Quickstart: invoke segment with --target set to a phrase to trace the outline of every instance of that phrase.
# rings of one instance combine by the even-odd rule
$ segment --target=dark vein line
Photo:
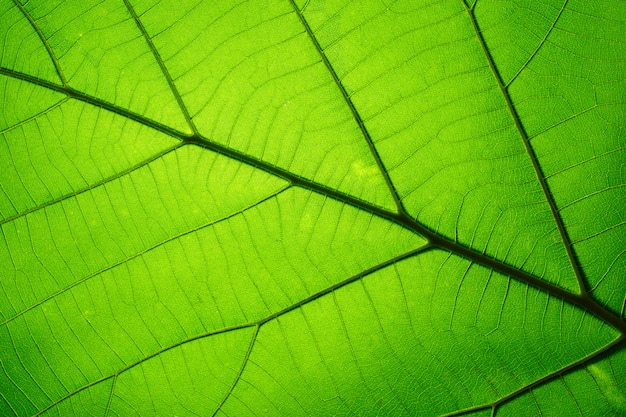
[[[5,325],[23,315],[29,311],[83,283],[103,273],[128,262],[170,242],[192,233],[217,224],[244,212],[249,209],[277,196],[291,186],[287,185],[267,196],[250,204],[249,205],[227,215],[176,234],[158,242],[132,255],[118,261],[86,276],[36,302],[32,305],[0,323],[0,327]]]
[[[595,237],[611,231],[617,228],[619,228],[626,225],[626,221],[622,221],[620,222],[605,228],[599,231],[595,232],[590,235],[585,236],[580,238],[573,242],[574,244],[578,244],[582,242],[586,241]]]
[[[548,204],[561,238],[563,242],[579,286],[579,292],[582,296],[587,294],[586,286],[581,267],[572,246],[571,241],[566,230],[562,219],[539,163],[519,116],[516,111],[506,87],[503,83],[492,56],[488,49],[472,10],[471,10],[464,4],[478,41],[485,56],[509,111],[531,161],[542,190]]]
[[[261,160],[232,148],[227,147],[198,135],[184,140],[188,144],[193,145],[222,154],[256,168],[288,181],[293,184],[332,198],[342,203],[352,205],[363,210],[379,215],[379,216],[393,221],[400,216],[398,213],[392,212],[379,206],[375,205],[319,183],[314,182],[284,169]]]
[[[580,417],[584,417],[581,409],[577,399],[576,398],[570,387],[564,379],[562,375],[559,378],[570,396],[572,401],[576,406],[578,413]]]
[[[358,112],[336,72],[332,66],[304,16],[302,11],[298,7],[293,0],[289,0],[289,2],[300,21],[325,66],[332,77],[334,82],[341,94],[360,130],[372,154],[390,192],[394,201],[398,213],[403,213],[404,209],[400,200],[397,192],[379,155],[375,147],[368,130],[365,126],[363,119]]]
[[[119,375],[141,364],[170,350],[188,343],[208,337],[232,331],[254,326],[253,322],[246,324],[228,327],[205,333],[191,337],[158,350],[124,367],[112,374],[104,376],[89,383],[61,397],[36,413],[31,417],[37,417],[43,414],[55,406],[61,403],[67,399],[97,384],[112,378],[118,378]]]
[[[158,51],[155,47],[151,39],[140,20],[134,9],[128,0],[123,0],[128,10],[135,22],[138,28],[142,34],[161,70],[170,88],[187,123],[194,134],[197,134],[198,132],[183,101],[181,96],[165,64]]]
[[[434,231],[412,219],[404,213],[391,212],[385,209],[297,175],[284,169],[236,150],[212,141],[200,135],[187,135],[145,117],[102,101],[71,89],[56,85],[40,79],[0,67],[0,73],[10,76],[70,95],[71,97],[129,118],[170,136],[178,138],[186,144],[202,147],[247,164],[284,179],[295,185],[326,196],[340,202],[377,215],[380,217],[401,225],[429,240],[431,244],[490,268],[556,296],[592,313],[626,334],[626,322],[601,306],[584,294],[573,294],[557,286],[498,260],[489,257],[473,249],[464,246],[439,235]],[[493,61],[489,61],[494,70]]]
[[[544,44],[550,34],[555,27],[563,12],[569,0],[565,0],[562,6],[549,29],[546,32],[543,38],[529,57],[526,61],[513,76],[507,83],[504,87],[506,90],[513,82],[523,71],[527,67],[531,60],[535,57],[539,50]]]
[[[588,198],[614,190],[618,190],[622,188],[626,188],[626,183],[621,184],[610,186],[606,186],[605,188],[599,189],[584,196],[576,199],[564,204],[560,207],[560,211],[562,211],[569,207],[578,203]],[[623,222],[614,225],[615,228],[623,224]],[[578,242],[581,240],[577,241]]]
[[[166,352],[185,344],[212,336],[255,326],[258,325],[255,323],[247,323],[238,325],[231,326],[200,334],[167,346],[160,349],[126,366],[118,371],[114,374],[100,378],[103,380],[119,375],[145,362]],[[69,393],[66,397],[73,395]],[[80,390],[85,389],[82,386]]]
[[[303,6],[299,10],[300,13],[304,13],[306,9],[309,5],[311,1],[312,0],[305,0],[305,2]]]
[[[428,250],[432,247],[428,244],[384,261],[342,281],[328,288],[318,292],[275,313],[273,313],[257,321],[226,327],[193,336],[162,348],[127,365],[112,374],[104,376],[89,383],[63,396],[36,413],[33,417],[39,416],[58,404],[84,390],[99,383],[112,378],[117,378],[121,374],[143,363],[168,351],[188,343],[212,336],[251,327],[256,327],[255,334],[255,339],[260,327],[274,319],[283,315],[323,296],[339,289],[368,275],[402,260]],[[247,351],[251,352],[252,343]]]
[[[20,416],[14,408],[13,406],[5,396],[4,393],[0,392],[0,398],[2,399],[3,403],[5,403],[11,411],[15,417],[20,417]]]
[[[258,325],[262,325],[274,319],[313,301],[320,298],[325,295],[333,292],[345,286],[377,271],[383,268],[391,265],[415,255],[426,251],[432,249],[432,245],[427,244],[389,259],[365,270],[360,273],[348,278],[322,290],[307,297],[264,318],[258,321]]]
[[[574,255],[561,220],[555,212],[555,205],[528,139],[509,97],[506,87],[503,83],[483,39],[472,12],[473,5],[467,10],[478,38],[528,152],[556,221],[574,267],[583,295],[575,295],[528,274],[443,238],[404,215],[394,188],[375,149],[363,122],[312,33],[308,24],[292,0],[290,1],[350,108],[372,152],[398,207],[398,213],[391,213],[378,207],[300,177],[261,161],[209,141],[196,134],[191,138],[187,135],[127,110],[86,95],[68,87],[49,45],[36,25],[20,4],[15,2],[31,23],[46,46],[60,78],[64,85],[58,85],[7,69],[0,68],[0,73],[63,93],[70,97],[113,112],[184,141],[174,147],[154,156],[153,160],[185,143],[190,143],[217,151],[221,154],[237,159],[284,178],[290,179],[292,183],[373,213],[403,225],[429,238],[430,244],[391,259],[306,298],[256,322],[222,329],[188,339],[162,349],[126,367],[112,375],[98,379],[54,402],[35,415],[40,415],[65,399],[87,388],[110,378],[114,378],[107,408],[110,404],[116,379],[123,372],[166,351],[189,342],[221,333],[255,326],[255,331],[240,371],[228,395],[221,401],[220,408],[233,390],[243,371],[250,355],[260,327],[271,320],[289,312],[397,261],[434,247],[440,247],[513,277],[562,298],[599,316],[625,334],[624,322],[584,295],[584,284]],[[503,397],[494,403],[475,407],[447,415],[457,415],[488,408],[492,409],[522,392],[536,387],[572,370],[623,342],[626,337],[622,336],[610,344],[585,357]],[[190,126],[195,129],[169,74],[128,2],[124,0],[145,37],[162,69]],[[94,185],[84,190],[72,194],[76,195],[98,185]],[[116,176],[126,175],[126,170]],[[12,219],[4,219],[0,225]],[[60,201],[58,198],[47,205]],[[59,198],[68,198],[72,195]]]
[[[112,383],[109,397],[107,403],[105,413],[103,417],[108,417],[110,409],[111,409],[111,405],[114,394],[115,389],[118,375],[114,375]]]
[[[590,162],[594,161],[598,159],[605,158],[615,153],[621,153],[626,149],[622,148],[616,148],[600,153],[596,153],[592,156],[583,160],[577,162],[568,166],[552,172],[552,173],[546,177],[550,178],[561,174],[570,170],[586,164]]]
[[[31,371],[27,366],[26,363],[22,357],[26,355],[26,356],[30,357],[31,354],[36,352],[25,351],[21,354],[16,345],[14,336],[8,328],[7,331],[9,337],[10,345],[19,365],[24,371],[29,382],[34,383],[35,388],[39,390],[48,400],[52,400],[50,396],[41,385],[42,381],[38,381],[33,375]],[[36,407],[36,403],[21,386],[16,383],[9,373],[6,372],[3,365],[3,370],[11,383],[18,388],[19,391],[30,404]],[[44,356],[43,355],[39,346],[35,341],[35,348],[40,356]],[[61,382],[59,377],[55,375],[58,382]],[[28,332],[30,333],[30,329],[26,326]],[[47,362],[45,356],[42,358]]]
[[[626,341],[626,336],[622,335],[614,341],[576,361],[554,371],[530,383],[525,385],[493,402],[466,408],[461,410],[441,415],[440,417],[449,417],[458,416],[482,410],[491,408],[495,410],[508,401],[518,396],[522,393],[533,389],[543,385],[557,378],[574,371],[583,366],[592,360],[600,357],[614,348]]]
[[[4,129],[5,130],[0,130],[0,135],[4,134],[8,132],[26,124],[52,111],[56,108],[60,106],[69,100],[69,97],[66,97],[47,108],[30,117],[19,122]]]
[[[461,1],[466,9],[472,10],[475,8],[477,1],[478,0],[471,0],[473,1],[467,0],[461,0]]]
[[[18,0],[14,0],[14,4],[18,7],[36,32],[43,44],[49,56],[52,61],[58,76],[64,87],[68,85],[59,63],[48,41],[41,30],[32,17],[25,8]]]
[[[606,405],[611,411],[614,415],[618,415],[617,410],[614,409],[608,397],[607,399],[607,394],[603,388],[602,383],[598,381],[594,373],[589,371],[590,370],[585,368],[586,376],[592,380],[596,388],[600,393]],[[610,356],[608,359],[610,362]],[[613,379],[615,376],[613,373]]]
[[[388,351],[386,355],[390,355],[399,367],[403,368],[412,380],[416,381],[420,379],[421,375],[416,375],[415,372],[408,367],[404,367],[405,363],[401,358],[391,342],[384,328],[379,311],[376,309],[376,305],[370,293],[362,280],[359,281],[360,287],[360,291],[365,294],[374,317],[378,328],[378,332],[385,344]],[[401,415],[410,415],[411,411],[403,399],[404,395],[400,394],[398,390],[394,389],[395,381],[391,380],[383,371],[380,375],[391,392],[396,402],[401,406],[405,413]],[[321,351],[318,355],[323,358]],[[403,352],[399,354],[403,356]]]
[[[120,178],[150,164],[151,163],[184,145],[185,143],[181,142],[173,146],[165,149],[144,160],[139,162],[124,170],[96,182],[88,186],[48,201],[11,216],[4,219],[0,220],[0,226],[32,213],[73,197],[74,197],[103,185]]]
[[[243,360],[239,370],[229,390],[211,415],[213,417],[219,412],[229,397],[230,397],[239,381],[240,381],[242,375],[248,362],[250,357],[259,332],[260,326],[258,323],[255,327],[250,344],[249,345],[245,356]]]
[[[419,227],[422,231],[418,232],[423,235],[435,246],[445,249],[450,252],[509,276],[519,281],[523,282],[541,290],[549,294],[560,298],[574,305],[595,315],[617,329],[623,334],[626,334],[626,322],[612,312],[607,310],[586,294],[574,294],[564,289],[521,270],[456,243],[448,240],[423,227],[410,218],[406,217],[399,222],[409,229],[415,230]]]
[[[532,398],[533,404],[536,409],[541,417],[543,417],[543,413],[541,412],[541,408],[534,392],[530,390],[530,397]],[[497,408],[493,405],[491,412],[491,417],[495,417]]]
[[[457,304],[460,297],[461,290],[463,286],[463,284],[473,265],[474,264],[470,261],[464,271],[458,284],[455,292],[454,299],[450,315],[450,318],[448,326],[448,331],[452,331],[452,327],[454,322],[454,316],[457,308]]]
[[[34,84],[47,89],[62,93],[73,99],[90,104],[96,107],[105,109],[111,112],[127,118],[150,127],[167,135],[181,139],[191,136],[168,126],[128,110],[86,94],[67,86],[58,85],[42,79],[26,74],[2,67],[0,67],[0,74]]]

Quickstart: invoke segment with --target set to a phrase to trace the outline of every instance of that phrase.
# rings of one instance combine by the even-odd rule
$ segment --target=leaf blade
[[[478,21],[473,30],[463,2],[283,2],[159,3],[110,0],[95,7],[25,3],[32,18],[14,13],[22,5],[5,7],[20,29],[31,23],[29,51],[48,56],[60,74],[72,74],[62,86],[46,80],[11,44],[0,58],[3,154],[24,164],[9,164],[0,177],[3,247],[0,258],[2,298],[0,409],[18,415],[61,415],[85,404],[85,413],[115,415],[167,413],[248,415],[271,410],[277,414],[477,414],[518,412],[533,401],[538,412],[550,413],[559,405],[546,400],[546,389],[565,389],[576,401],[561,405],[593,416],[592,401],[612,397],[603,410],[619,410],[622,387],[604,374],[622,375],[618,362],[624,333],[620,238],[624,230],[619,204],[622,188],[619,169],[611,168],[605,182],[589,181],[580,194],[562,191],[581,173],[621,160],[620,115],[624,95],[610,91],[623,62],[603,55],[578,44],[591,60],[571,65],[572,72],[584,71],[592,60],[607,62],[594,90],[602,100],[588,107],[589,90],[563,90],[573,109],[540,119],[535,114],[553,101],[523,96],[535,86],[537,70],[555,71],[545,59],[562,54],[554,46],[575,45],[563,28],[580,28],[582,20],[622,47],[621,28],[596,9],[580,18],[582,4],[572,1],[536,6],[557,14],[545,23],[523,17],[530,54],[512,44],[512,65],[506,66],[500,40],[512,37],[506,12],[503,27],[482,29],[482,21],[502,12],[481,1],[467,6]],[[118,121],[116,149],[90,164],[84,156],[60,159],[54,140],[69,149],[97,149],[89,124],[107,136],[107,120]],[[593,125],[594,149],[558,157],[545,143],[564,144],[558,135],[585,119]],[[567,252],[570,231],[590,295],[578,295]],[[226,367],[223,353],[188,353],[232,339],[236,358]],[[139,71],[124,72],[144,63],[157,88],[151,92]],[[210,370],[221,377],[220,386],[200,383]],[[598,387],[589,401],[581,397],[592,380]],[[606,202],[600,220],[592,217],[597,201]],[[185,396],[195,386],[203,393],[201,402]],[[503,64],[507,81],[493,81]],[[104,9],[112,12],[98,22],[92,18]],[[396,189],[408,214],[392,199]],[[588,257],[607,248],[599,263]],[[177,374],[172,365],[179,364],[191,375]],[[520,116],[510,123],[513,105]],[[209,364],[192,366],[208,355]],[[135,88],[114,90],[135,81]],[[30,95],[41,100],[12,100]],[[104,50],[100,65],[92,59]],[[12,37],[14,29],[0,25]],[[131,46],[128,56],[117,53]]]

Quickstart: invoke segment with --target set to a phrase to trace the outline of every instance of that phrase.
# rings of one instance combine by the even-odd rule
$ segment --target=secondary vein
[[[79,195],[118,179],[135,171],[174,151],[183,145],[183,141],[165,149],[127,168],[112,175],[87,186],[45,202],[13,215],[1,220],[0,221],[0,226],[36,211],[40,210],[68,199]]]
[[[536,56],[539,50],[544,44],[550,34],[555,27],[563,12],[569,0],[565,0],[557,15],[553,21],[550,27],[546,32],[544,36],[533,52],[530,55],[523,65],[522,65],[509,81],[506,83],[505,88],[508,88],[513,82],[524,70],[528,65],[532,59]]]
[[[557,227],[560,236],[563,242],[577,281],[580,295],[588,294],[582,270],[565,227],[557,206],[547,183],[546,179],[530,141],[512,102],[510,95],[496,67],[495,62],[487,46],[476,19],[473,10],[467,7],[464,2],[464,5],[479,43],[484,54],[516,128],[530,159],[537,178]]]
[[[57,59],[47,39],[35,21],[22,4],[18,0],[14,0],[14,3],[20,10],[29,22],[37,34],[44,46],[49,56],[52,61],[55,68],[57,74],[63,86],[68,86],[67,81],[61,69],[60,64]]]
[[[169,86],[186,121],[193,133],[197,134],[198,132],[194,124],[178,90],[171,75],[159,53],[139,18],[134,9],[128,0],[123,0],[136,25],[140,31],[160,68]]]
[[[253,335],[239,370],[233,382],[228,391],[214,411],[211,416],[215,416],[221,409],[224,404],[233,392],[236,386],[240,380],[243,373],[251,355],[255,342],[256,342],[260,327],[261,326],[257,324],[254,329]]]
[[[70,88],[58,85],[15,71],[0,67],[0,73],[56,91],[66,94],[70,97],[110,111],[143,124],[163,133],[179,139],[185,144],[205,148],[252,166],[288,181],[293,185],[301,187],[371,213],[398,224],[426,238],[430,244],[512,277],[565,300],[583,309],[591,312],[626,334],[626,322],[594,301],[584,292],[577,294],[569,292],[558,286],[498,260],[439,235],[434,231],[414,220],[403,212],[393,212],[324,185],[299,176],[289,171],[211,140],[199,134],[188,135],[145,117]],[[569,252],[573,255],[571,245],[565,245]],[[561,223],[560,233],[566,233]],[[493,61],[489,61],[495,71]],[[551,198],[552,204],[551,208],[556,209]]]
[[[69,398],[86,389],[111,378],[117,379],[120,375],[133,368],[140,365],[145,362],[177,347],[202,339],[216,335],[244,329],[246,328],[255,327],[254,335],[237,377],[233,384],[229,393],[224,399],[221,404],[223,404],[234,388],[242,373],[249,358],[260,328],[267,323],[291,311],[301,307],[327,294],[335,291],[343,287],[383,268],[422,252],[430,249],[430,245],[423,245],[418,248],[408,251],[402,254],[379,263],[358,274],[349,277],[339,282],[332,286],[313,294],[306,298],[290,305],[278,311],[258,320],[213,330],[208,331],[188,338],[164,347],[132,362],[113,373],[101,377],[82,386],[52,402],[44,408],[36,413],[33,417],[39,416],[60,403]]]
[[[454,417],[485,409],[491,409],[495,410],[506,402],[515,398],[525,392],[538,387],[552,381],[557,377],[564,375],[577,369],[594,359],[598,358],[625,342],[626,338],[623,336],[616,339],[612,342],[578,360],[549,373],[548,374],[509,393],[492,402],[470,407],[443,415],[439,417]]]
[[[405,211],[400,200],[398,193],[394,186],[382,161],[361,116],[352,101],[347,91],[327,57],[304,16],[303,11],[306,5],[300,10],[293,0],[289,0],[289,2],[315,48],[341,94],[361,132],[374,158],[380,172],[384,179],[393,199],[398,213],[404,213]]]
[[[22,310],[0,323],[1,327],[20,317],[29,311],[87,281],[117,267],[146,254],[168,243],[211,226],[218,224],[244,212],[270,199],[274,198],[291,186],[287,185],[252,203],[233,212],[216,219],[211,220],[202,224],[178,233],[151,245],[129,256],[111,264],[76,281],[69,285],[53,293]]]

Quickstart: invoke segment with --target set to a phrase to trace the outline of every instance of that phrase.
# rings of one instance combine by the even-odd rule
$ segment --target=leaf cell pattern
[[[614,416],[626,414],[625,320],[626,222],[625,128],[626,10],[622,2],[569,0],[464,1],[316,0],[179,1],[131,0],[38,1],[0,0],[0,412],[3,416],[242,416],[251,415]]]

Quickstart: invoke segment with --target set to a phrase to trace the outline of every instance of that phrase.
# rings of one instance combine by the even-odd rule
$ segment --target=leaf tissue
[[[626,416],[626,2],[619,0],[396,0],[0,0],[0,416],[207,416]]]

